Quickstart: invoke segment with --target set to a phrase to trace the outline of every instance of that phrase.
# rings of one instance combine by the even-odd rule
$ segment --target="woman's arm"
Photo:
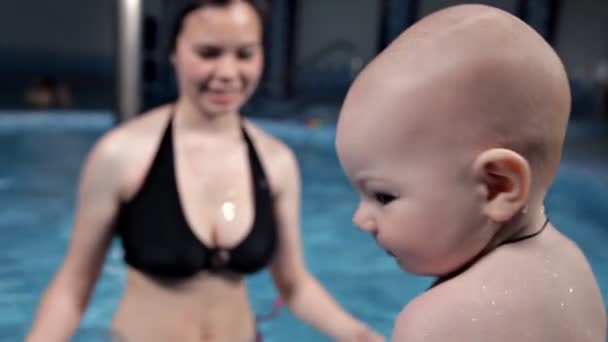
[[[307,270],[305,265],[301,246],[300,229],[300,176],[297,161],[292,152],[286,148],[274,166],[281,170],[277,179],[275,199],[275,208],[279,227],[279,248],[271,269],[274,282],[283,300],[297,317],[307,322],[325,334],[339,341],[383,341],[383,338],[376,334],[362,322],[356,319],[345,311]]]
[[[116,157],[116,144],[106,135],[93,149],[87,158],[80,181],[73,235],[67,254],[61,266],[43,295],[30,331],[26,339],[29,342],[43,341],[48,342],[69,340],[77,328],[90,296],[101,271],[112,236],[112,221],[117,211],[119,200],[119,184]]]

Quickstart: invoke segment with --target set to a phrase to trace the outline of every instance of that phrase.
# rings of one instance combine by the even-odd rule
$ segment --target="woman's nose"
[[[225,80],[229,80],[234,78],[238,76],[238,63],[233,56],[223,56],[218,62],[216,70],[216,74],[220,79]]]

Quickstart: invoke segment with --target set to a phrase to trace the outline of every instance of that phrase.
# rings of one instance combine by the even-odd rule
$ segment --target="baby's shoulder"
[[[438,285],[419,296],[406,305],[399,314],[396,319],[392,336],[392,341],[422,341],[429,342],[452,341],[490,341],[503,342],[515,340],[511,329],[527,329],[530,321],[523,320],[523,325],[519,325],[521,316],[529,315],[527,309],[518,308],[517,301],[508,291],[500,293],[495,290],[486,290],[482,284],[468,284],[455,280]],[[505,332],[504,337],[499,334]],[[532,321],[539,317],[535,316]]]
[[[418,340],[433,341],[467,341],[471,340],[510,341],[520,339],[560,341],[572,341],[584,335],[604,336],[606,327],[604,308],[599,289],[585,257],[574,243],[554,230],[548,232],[536,249],[525,250],[515,246],[500,249],[485,257],[467,271],[428,290],[413,300],[401,311],[395,323],[394,341],[414,341]],[[575,322],[585,320],[585,325],[569,326],[570,322]],[[543,247],[545,241],[547,248]]]

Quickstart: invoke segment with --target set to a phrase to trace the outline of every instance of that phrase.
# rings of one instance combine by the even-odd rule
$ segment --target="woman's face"
[[[262,24],[259,16],[252,6],[245,2],[236,2],[227,6],[209,6],[200,8],[189,13],[184,19],[181,32],[177,36],[176,47],[171,58],[176,70],[181,97],[187,98],[198,110],[207,115],[220,115],[226,113],[236,113],[256,89],[263,67]]]

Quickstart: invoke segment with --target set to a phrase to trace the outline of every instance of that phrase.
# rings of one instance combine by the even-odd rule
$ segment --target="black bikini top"
[[[244,127],[242,127],[243,136],[247,145],[249,162],[253,183],[255,212],[252,228],[246,237],[234,247],[208,247],[194,234],[186,219],[180,202],[175,173],[171,117],[166,128],[156,155],[141,188],[131,200],[121,205],[117,223],[117,232],[121,238],[127,264],[147,274],[162,277],[188,277],[204,270],[215,272],[227,271],[244,274],[257,272],[269,264],[277,248],[277,230],[273,207],[273,200],[264,171],[253,144]]]

